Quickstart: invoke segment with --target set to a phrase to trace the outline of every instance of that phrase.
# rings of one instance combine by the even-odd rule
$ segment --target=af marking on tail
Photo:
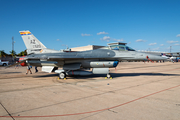
[[[25,31],[19,31],[20,34],[24,42],[27,49],[27,53],[29,54],[34,53],[51,53],[60,52],[56,50],[47,49],[34,35],[28,30],[23,30]]]
[[[27,53],[29,54],[34,53],[40,53],[41,50],[46,48],[36,37],[32,34],[31,33],[29,30],[25,30],[23,31],[19,31],[20,34],[24,42],[27,49]]]

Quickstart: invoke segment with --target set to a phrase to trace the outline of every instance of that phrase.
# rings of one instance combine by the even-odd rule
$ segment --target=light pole
[[[14,35],[12,38],[12,51],[14,51]]]
[[[14,35],[12,38],[12,59],[14,63],[14,42],[15,44],[14,39]]]
[[[171,47],[173,46],[170,46],[170,54],[171,52]]]

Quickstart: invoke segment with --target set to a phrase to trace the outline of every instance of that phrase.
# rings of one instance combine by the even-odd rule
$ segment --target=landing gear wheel
[[[3,66],[7,66],[7,64],[5,63],[3,63]]]
[[[65,72],[61,72],[59,75],[59,78],[62,79],[66,78],[66,76]]]

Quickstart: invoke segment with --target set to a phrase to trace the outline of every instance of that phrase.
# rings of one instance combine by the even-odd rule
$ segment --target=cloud
[[[180,37],[180,34],[179,34],[175,37]]]
[[[137,40],[135,41],[137,42],[146,42],[146,40],[139,39]]]
[[[109,42],[111,38],[109,36],[105,36],[102,38],[99,39],[105,41]]]
[[[102,31],[104,32],[100,32],[96,34],[98,35],[105,34],[109,34],[109,33]]]
[[[172,44],[173,43],[177,43],[179,41],[168,41],[166,42]]]
[[[162,46],[164,46],[164,44],[159,45]]]
[[[153,46],[157,44],[158,43],[151,43],[148,45]]]
[[[100,40],[108,42],[111,42],[109,41],[114,42],[114,41],[117,42],[121,42],[125,41],[123,38],[119,39],[112,38],[108,36],[104,36],[103,38],[100,38]]]
[[[81,36],[91,36],[91,34],[83,34],[82,32]]]
[[[120,42],[124,41],[123,37],[122,39],[112,39],[113,41]]]
[[[59,39],[57,39],[57,41],[62,41]]]
[[[176,46],[180,46],[180,44],[173,44]]]
[[[99,39],[107,42],[113,41],[117,42],[121,42],[125,40],[123,38],[119,39],[111,38],[109,36],[105,36],[102,38]]]

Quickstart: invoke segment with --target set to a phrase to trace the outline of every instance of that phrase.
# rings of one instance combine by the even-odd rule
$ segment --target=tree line
[[[11,54],[9,54],[4,52],[4,50],[0,50],[0,57],[5,57],[10,55],[13,56],[26,56],[27,55],[27,51],[26,50],[19,52],[21,53],[15,54],[17,53],[13,50],[8,52]]]

